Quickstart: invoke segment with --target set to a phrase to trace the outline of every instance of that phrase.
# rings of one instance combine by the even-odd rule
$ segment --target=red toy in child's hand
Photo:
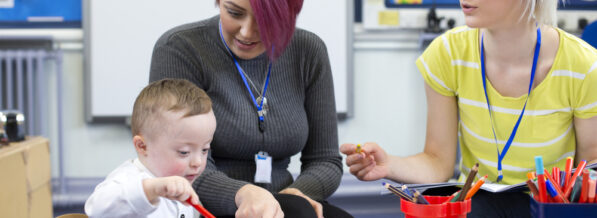
[[[185,201],[190,204],[201,213],[201,215],[207,218],[215,218],[215,216],[213,215],[208,211],[200,205],[196,204],[194,204],[191,202],[191,198],[190,197]]]

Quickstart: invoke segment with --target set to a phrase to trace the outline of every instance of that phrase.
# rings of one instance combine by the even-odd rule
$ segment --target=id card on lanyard
[[[540,28],[537,28],[537,39],[534,54],[529,86],[528,89],[528,93],[523,107],[515,125],[514,126],[510,135],[501,153],[498,146],[497,137],[495,131],[493,117],[491,107],[488,96],[487,91],[485,62],[484,45],[483,41],[484,37],[482,34],[481,41],[481,52],[480,50],[481,58],[481,63],[482,81],[489,114],[494,138],[496,146],[498,161],[497,166],[498,172],[498,176],[496,182],[500,183],[503,179],[502,166],[502,162],[515,137],[520,123],[525,111],[528,100],[530,96],[533,85],[539,54],[541,43],[541,35]]]
[[[259,130],[263,133],[265,130],[265,122],[266,106],[264,109],[264,104],[268,104],[265,96],[269,82],[272,65],[271,61],[268,66],[268,70],[261,95],[256,99],[248,83],[243,70],[225,41],[222,33],[221,22],[220,20],[219,27],[219,31],[221,39],[227,50],[233,59],[235,65],[250,95],[252,103],[257,107],[258,123]],[[255,159],[256,169],[254,181],[256,183],[271,183],[272,157],[267,154],[269,153],[262,151],[255,154]]]
[[[267,152],[259,151],[255,156],[256,169],[254,181],[256,183],[271,183],[272,160],[272,159],[271,155],[270,157]]]

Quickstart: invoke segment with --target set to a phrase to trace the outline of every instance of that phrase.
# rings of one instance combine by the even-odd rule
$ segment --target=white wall
[[[339,139],[340,143],[350,142],[359,143],[370,141],[376,141],[394,155],[408,155],[422,151],[426,118],[426,108],[423,81],[415,66],[414,62],[420,51],[415,50],[380,50],[374,49],[360,50],[355,50],[354,86],[355,104],[354,117],[339,123]]]
[[[387,149],[388,153],[398,155],[409,155],[422,151],[425,136],[426,106],[422,79],[415,66],[414,62],[420,51],[412,49],[417,47],[417,34],[407,34],[399,31],[390,34],[384,33],[380,36],[362,37],[355,35],[354,66],[354,116],[339,123],[339,143],[349,142],[358,143],[374,140]],[[85,122],[84,110],[83,55],[80,34],[70,38],[67,33],[58,37],[68,39],[62,46],[69,49],[64,52],[65,89],[64,114],[64,151],[65,175],[69,177],[103,177],[125,160],[136,156],[131,141],[130,129],[123,124],[90,124]],[[52,175],[57,176],[58,163],[55,130],[51,140],[52,158]],[[594,11],[573,12],[579,16],[595,20],[597,15]],[[291,172],[296,173],[300,171],[298,156],[294,156],[290,168]],[[565,11],[559,17],[567,18],[572,12]],[[53,95],[49,101],[55,106],[56,99]],[[57,118],[52,116],[51,124],[55,124]],[[55,110],[49,108],[48,113],[55,114]],[[1,35],[7,35],[3,30]]]
[[[105,177],[109,172],[127,159],[136,156],[132,143],[132,139],[130,130],[125,124],[92,124],[86,123],[84,110],[83,55],[81,50],[64,52],[64,67],[65,81],[63,89],[64,91],[64,146],[64,161],[65,175],[69,177]],[[52,176],[58,176],[57,143],[54,139],[51,143],[52,161]]]
[[[367,49],[362,47],[355,50],[354,65],[354,117],[348,119],[339,123],[339,143],[351,142],[360,143],[367,141],[374,141],[378,142],[387,149],[389,153],[399,155],[409,155],[421,151],[424,140],[425,120],[426,111],[422,79],[416,69],[414,61],[419,54],[418,50],[409,49],[401,51],[396,49],[390,50]],[[130,129],[123,124],[90,124],[85,122],[84,112],[83,55],[80,49],[64,51],[65,94],[64,99],[64,150],[65,176],[70,177],[104,177],[113,169],[125,160],[136,156],[131,141]],[[52,175],[57,176],[58,165],[56,140],[52,140],[51,144],[52,154]],[[295,156],[290,167],[291,172],[296,173],[300,172],[300,161]],[[55,98],[50,101],[55,102]]]

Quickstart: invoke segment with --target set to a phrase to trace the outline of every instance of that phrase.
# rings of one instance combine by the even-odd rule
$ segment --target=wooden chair
[[[85,214],[79,213],[72,213],[68,214],[64,214],[57,217],[55,218],[87,218],[89,217]]]

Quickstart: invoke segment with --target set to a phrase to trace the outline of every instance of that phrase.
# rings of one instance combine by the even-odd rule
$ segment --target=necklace
[[[250,78],[246,73],[244,69],[243,70],[241,66],[241,71],[251,86],[255,91],[258,95],[258,97],[254,100],[257,102],[261,102],[263,99],[263,103],[262,110],[263,115],[266,115],[269,109],[267,99],[263,94],[265,91],[265,85],[267,81],[267,77],[268,71],[266,70],[264,74],[264,79],[261,88],[259,90]]]
[[[220,19],[219,28],[220,37],[224,45],[231,56],[236,67],[244,83],[251,98],[252,103],[254,104],[257,110],[258,120],[258,126],[260,131],[263,132],[265,131],[265,119],[266,109],[267,105],[263,105],[267,103],[265,96],[268,85],[271,72],[272,63],[270,62],[268,65],[268,69],[263,86],[263,90],[257,98],[255,98],[251,89],[248,82],[247,83],[248,78],[238,62],[224,39],[222,32],[221,23]],[[251,80],[251,84],[255,87]]]

